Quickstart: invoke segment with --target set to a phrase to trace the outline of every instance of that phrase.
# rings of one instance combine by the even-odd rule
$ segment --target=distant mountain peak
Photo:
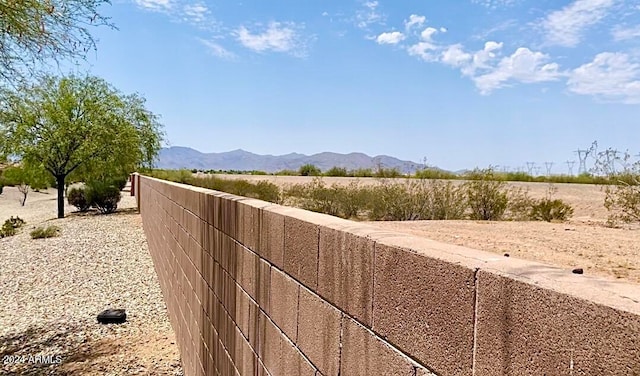
[[[411,173],[424,165],[411,161],[405,161],[386,155],[380,155],[372,157],[360,152],[353,152],[346,154],[331,152],[321,152],[309,156],[295,152],[279,156],[255,154],[241,149],[236,149],[228,152],[210,153],[203,153],[192,148],[181,146],[174,146],[167,148],[161,148],[157,168],[175,169],[182,168],[208,170],[259,170],[267,172],[275,172],[286,169],[295,170],[306,164],[312,164],[325,171],[333,167],[340,167],[352,170],[363,168],[375,168],[381,163],[383,168],[396,168],[405,173]]]

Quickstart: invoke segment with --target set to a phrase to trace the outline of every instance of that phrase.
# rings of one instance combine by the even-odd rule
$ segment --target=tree
[[[317,176],[321,175],[321,172],[319,168],[312,164],[304,164],[306,165],[302,165],[299,169],[299,174],[302,176]]]
[[[47,189],[47,173],[42,166],[13,166],[6,169],[3,173],[4,185],[15,185],[23,196],[21,200],[21,205],[24,206],[29,192],[32,190]]]
[[[63,59],[84,59],[87,53],[96,47],[95,41],[89,32],[89,26],[106,26],[115,28],[108,18],[98,14],[98,8],[104,4],[110,4],[110,0],[0,0],[0,81],[15,83],[35,74],[39,66],[52,62],[58,63]]]
[[[5,89],[0,92],[0,154],[16,156],[27,166],[40,166],[55,178],[57,190],[58,218],[64,218],[64,189],[67,178],[86,181],[125,176],[139,168],[152,166],[161,146],[164,135],[158,122],[158,117],[145,108],[145,100],[137,94],[124,95],[100,78],[88,76],[82,77],[71,76],[62,78],[46,76],[37,83],[14,90]]]

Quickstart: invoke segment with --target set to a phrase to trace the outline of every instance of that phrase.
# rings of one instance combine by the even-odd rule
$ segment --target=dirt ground
[[[606,227],[608,213],[603,204],[605,195],[598,186],[575,184],[553,184],[557,190],[554,196],[567,202],[573,206],[575,215],[566,223],[520,222],[452,221],[366,222],[378,227],[425,237],[446,243],[503,254],[507,253],[512,257],[537,261],[569,268],[583,268],[585,274],[625,280],[635,283],[640,283],[640,226],[622,226],[618,228]],[[243,178],[251,181],[268,180],[280,186],[291,184],[310,182],[310,177],[225,175],[219,177],[235,179]],[[509,185],[528,190],[531,197],[537,198],[544,197],[549,187],[548,183],[528,183],[514,182]],[[378,180],[371,178],[348,178],[326,177],[322,179],[328,184],[347,184],[354,180],[358,180],[363,184],[376,184]]]

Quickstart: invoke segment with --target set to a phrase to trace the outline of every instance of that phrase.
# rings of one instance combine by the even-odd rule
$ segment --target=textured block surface
[[[543,289],[509,278],[480,270],[478,277],[479,286],[476,367],[476,375],[492,375],[499,374],[512,375],[531,374],[564,375],[640,375],[640,317],[550,290]]]
[[[284,264],[284,270],[291,276],[310,289],[315,290],[317,285],[317,276],[319,241],[319,226],[293,217],[285,217]]]
[[[300,294],[298,333],[297,343],[300,348],[323,375],[329,376],[338,375],[339,367],[341,328],[341,322],[342,314],[337,309],[306,289],[301,287]]]
[[[421,363],[430,365],[436,373],[448,375],[471,375],[472,367],[474,312],[475,299],[474,290],[474,271],[458,265],[433,259],[402,249],[376,243],[376,253],[373,322],[373,330],[405,352],[410,353]]]
[[[324,227],[320,229],[318,285],[318,293],[324,298],[368,326],[371,327],[373,287],[373,268],[374,242],[368,239],[336,230]]]

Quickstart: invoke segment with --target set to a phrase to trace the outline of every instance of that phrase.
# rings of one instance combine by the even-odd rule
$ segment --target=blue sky
[[[148,108],[161,116],[171,146],[189,146],[204,152],[222,152],[239,148],[259,154],[315,153],[324,151],[384,154],[433,165],[452,170],[492,165],[513,170],[533,161],[544,170],[544,162],[554,162],[553,172],[568,172],[566,161],[578,160],[575,150],[588,148],[595,139],[602,148],[629,149],[634,155],[640,152],[640,1],[606,0],[460,0],[456,1],[348,0],[271,1],[117,0],[101,9],[120,30],[93,29],[99,40],[97,53],[88,56],[90,73],[104,78],[125,93],[138,92],[148,99]]]

